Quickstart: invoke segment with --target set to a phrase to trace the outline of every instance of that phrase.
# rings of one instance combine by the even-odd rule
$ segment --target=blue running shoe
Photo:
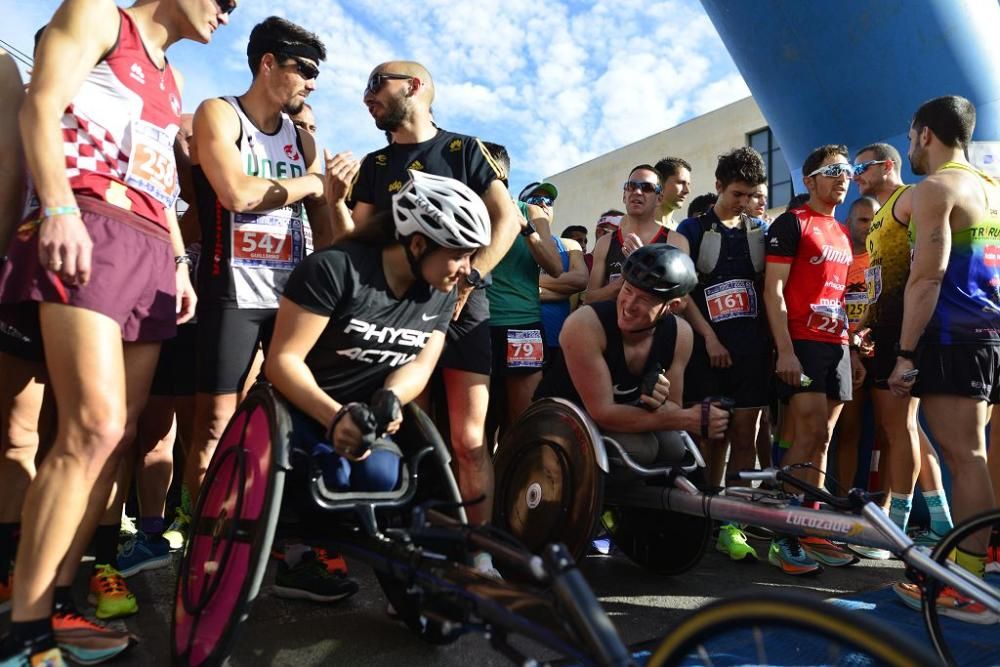
[[[171,563],[170,546],[168,541],[161,536],[151,537],[139,530],[131,539],[120,545],[117,558],[117,569],[122,577],[127,578],[145,570],[155,569],[167,566]]]
[[[805,552],[796,537],[782,537],[771,541],[768,557],[769,562],[779,568],[787,574],[794,575],[818,574],[823,568]]]

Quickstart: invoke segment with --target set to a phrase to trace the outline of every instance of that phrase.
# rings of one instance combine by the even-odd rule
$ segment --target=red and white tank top
[[[806,205],[783,213],[769,227],[767,239],[767,262],[791,264],[790,273],[784,289],[789,333],[792,340],[808,340],[841,344],[847,340],[847,313],[845,307],[845,294],[849,267],[853,260],[853,252],[848,233],[835,218],[818,213]]]
[[[100,199],[152,221],[166,229],[165,208],[173,206],[180,193],[173,144],[180,123],[181,99],[171,68],[166,64],[161,71],[148,55],[133,19],[119,8],[121,22],[118,40],[112,51],[91,71],[61,119],[67,174],[72,189],[77,196]]]

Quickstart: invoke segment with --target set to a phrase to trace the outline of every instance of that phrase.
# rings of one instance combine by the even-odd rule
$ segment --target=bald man
[[[375,213],[391,209],[391,197],[408,179],[407,169],[418,170],[463,181],[481,196],[489,212],[492,225],[492,243],[477,253],[469,275],[460,283],[456,311],[440,363],[447,398],[452,448],[457,459],[459,484],[464,500],[484,499],[467,509],[471,521],[485,524],[492,514],[493,471],[484,440],[491,358],[489,311],[484,279],[511,247],[520,229],[520,215],[503,183],[507,173],[477,138],[449,132],[434,126],[431,113],[435,87],[429,71],[417,62],[400,61],[382,63],[372,70],[362,98],[378,129],[389,134],[390,144],[367,155],[359,165],[346,153],[327,160],[328,185],[327,192],[339,235],[350,233],[367,236],[392,230],[371,230],[369,223]],[[484,555],[478,563],[483,570],[493,569]]]

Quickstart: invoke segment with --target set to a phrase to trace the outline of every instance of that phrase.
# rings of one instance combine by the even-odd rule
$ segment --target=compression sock
[[[295,544],[287,544],[284,549],[285,563],[289,568],[293,568],[298,565],[306,554],[312,551],[312,548],[308,545],[300,543]]]
[[[976,576],[981,578],[985,577],[986,555],[969,552],[958,546],[953,553],[953,558],[957,564]]]
[[[20,524],[18,523],[0,523],[0,580],[6,581],[9,575],[11,568],[11,564],[16,553]]]
[[[72,586],[57,586],[54,590],[54,610],[57,612],[72,612],[76,611],[76,606],[72,591]]]
[[[51,617],[44,618],[30,621],[14,622],[10,623],[10,633],[15,643],[33,655],[57,648],[52,628]]]
[[[893,522],[905,532],[908,522],[909,516],[912,510],[913,498],[912,494],[899,494],[892,492],[891,499],[889,517]]]
[[[120,527],[119,522],[111,525],[98,525],[95,534],[95,558],[94,565],[111,565],[117,568],[117,558]]]
[[[154,538],[162,537],[162,535],[165,529],[165,522],[163,517],[157,516],[152,517],[140,517],[140,530],[149,537]]]
[[[930,528],[932,532],[939,536],[943,536],[953,529],[953,525],[948,501],[944,490],[936,490],[934,491],[922,491],[922,495],[928,508],[930,516]]]

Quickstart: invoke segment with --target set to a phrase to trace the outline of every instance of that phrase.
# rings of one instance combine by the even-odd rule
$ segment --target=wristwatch
[[[897,357],[905,359],[911,361],[915,360],[915,350],[906,350],[901,348],[898,341],[895,346],[895,352]]]
[[[520,234],[525,237],[529,237],[537,231],[531,221],[526,221],[525,226],[520,230]]]
[[[466,282],[474,288],[478,289],[485,286],[485,282],[482,278],[479,270],[473,267],[471,268],[469,273],[466,277]]]

